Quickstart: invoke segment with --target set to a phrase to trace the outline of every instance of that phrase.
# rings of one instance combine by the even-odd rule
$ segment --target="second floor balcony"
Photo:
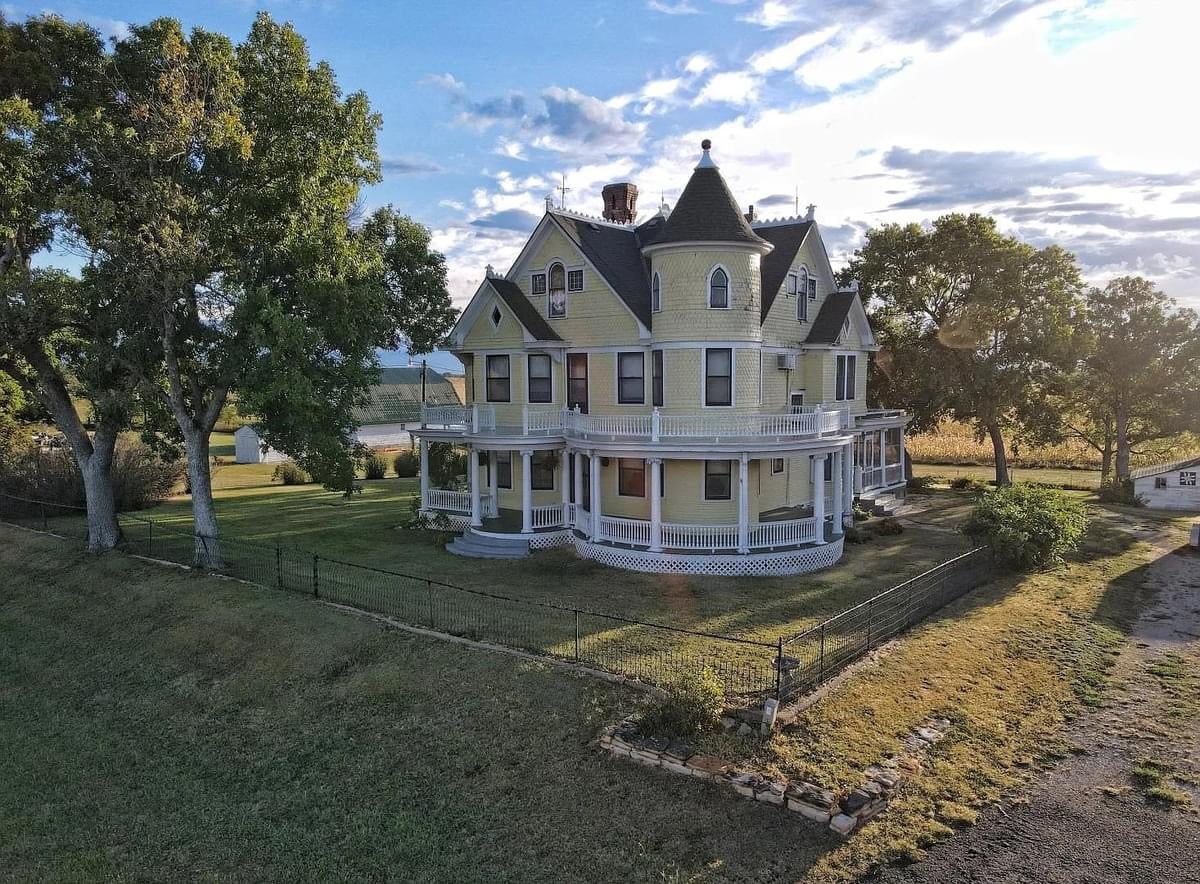
[[[519,424],[499,422],[493,405],[476,404],[453,406],[427,406],[422,409],[422,428],[455,431],[465,436],[531,437],[540,438],[564,437],[592,441],[641,441],[646,442],[702,440],[721,441],[750,439],[779,440],[842,434],[852,426],[852,419],[845,410],[818,406],[796,408],[786,413],[708,412],[684,414],[664,414],[657,409],[643,414],[590,414],[576,410],[521,407]]]

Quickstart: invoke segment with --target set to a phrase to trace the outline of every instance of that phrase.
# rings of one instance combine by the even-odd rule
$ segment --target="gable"
[[[520,347],[533,338],[509,305],[485,279],[461,316],[450,336],[451,348],[461,350],[485,349],[503,347]],[[494,310],[498,312],[500,320],[497,324],[492,319]]]

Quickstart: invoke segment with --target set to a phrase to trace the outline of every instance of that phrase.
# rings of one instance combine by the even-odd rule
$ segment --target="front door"
[[[588,357],[586,353],[572,353],[567,355],[567,407],[573,410],[577,405],[582,413],[588,413]]]

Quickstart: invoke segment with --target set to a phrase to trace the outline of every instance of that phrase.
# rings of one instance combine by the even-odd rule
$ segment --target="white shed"
[[[1143,499],[1148,507],[1160,509],[1200,512],[1200,455],[1181,461],[1138,469],[1131,473],[1135,495]]]
[[[244,425],[234,432],[235,448],[235,463],[242,464],[277,463],[288,459],[284,454],[270,447],[264,452],[261,439],[255,428],[249,425]]]

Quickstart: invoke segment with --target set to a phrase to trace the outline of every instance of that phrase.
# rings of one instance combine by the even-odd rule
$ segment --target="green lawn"
[[[293,595],[190,574],[117,555],[89,558],[67,542],[0,527],[0,877],[11,880],[374,880],[491,882],[636,881],[763,881],[802,871],[836,844],[825,831],[771,808],[731,799],[711,786],[609,760],[594,748],[595,732],[631,698],[613,685],[509,657],[413,637]]]
[[[1101,473],[1097,470],[1010,467],[1011,478],[1016,481],[1037,482],[1088,489],[1099,489]],[[990,481],[995,478],[995,468],[989,465],[949,465],[913,463],[913,473],[917,476],[940,476],[948,479],[963,476]]]

